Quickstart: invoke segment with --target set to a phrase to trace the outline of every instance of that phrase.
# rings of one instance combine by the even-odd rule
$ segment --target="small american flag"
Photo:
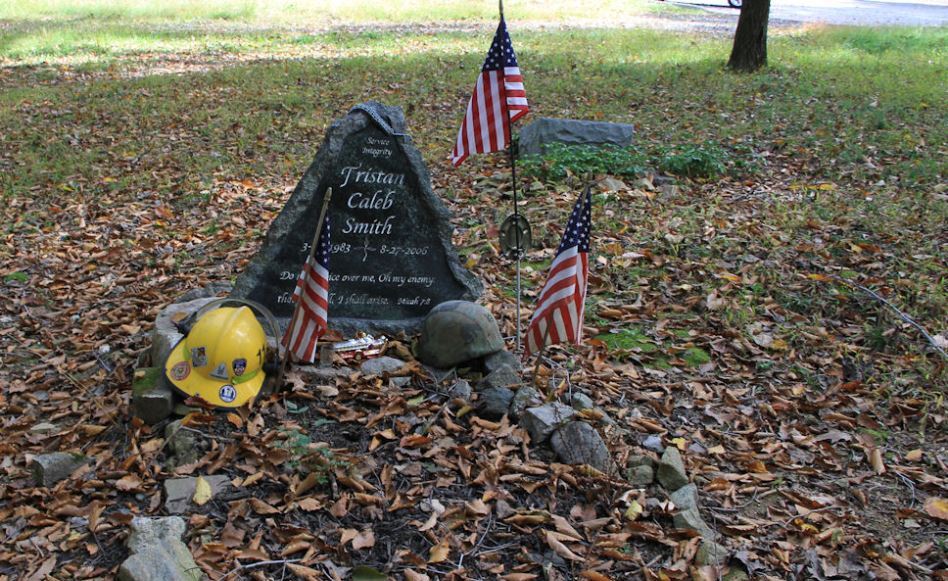
[[[539,301],[526,332],[524,355],[525,359],[550,344],[569,342],[577,344],[581,341],[584,315],[584,305],[587,288],[588,262],[591,216],[591,195],[588,186],[576,202],[568,222],[555,258],[551,266],[547,281],[540,295]]]
[[[505,150],[510,140],[509,130],[510,124],[527,114],[529,110],[521,74],[505,22],[502,17],[496,32],[465,114],[452,155],[452,163],[457,167],[472,153],[487,153]]]
[[[330,219],[327,215],[315,252],[310,255],[297,282],[292,300],[298,303],[299,313],[282,340],[284,344],[298,362],[312,362],[316,359],[317,339],[327,331],[329,274],[330,236]]]

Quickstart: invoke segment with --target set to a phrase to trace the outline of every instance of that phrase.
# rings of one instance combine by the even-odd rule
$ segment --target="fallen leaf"
[[[366,548],[370,548],[374,546],[376,541],[372,530],[367,530],[358,534],[352,541],[352,545],[354,549],[359,550]]]
[[[201,476],[199,476],[195,482],[195,490],[192,498],[192,502],[199,506],[202,506],[208,502],[213,496],[213,491],[208,481]]]
[[[924,511],[930,516],[939,520],[948,521],[948,499],[937,497],[929,497],[924,504]]]
[[[556,537],[551,531],[545,531],[546,539],[547,544],[561,557],[568,560],[583,562],[586,560],[585,559],[575,554],[560,541]]]
[[[450,553],[450,547],[446,538],[439,543],[431,548],[429,555],[428,563],[439,563],[445,561]]]

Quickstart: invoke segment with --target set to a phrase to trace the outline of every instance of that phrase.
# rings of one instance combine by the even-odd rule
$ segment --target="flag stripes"
[[[522,78],[504,21],[501,20],[469,102],[451,156],[452,163],[457,166],[472,154],[505,150],[510,142],[510,124],[525,115],[529,110]]]

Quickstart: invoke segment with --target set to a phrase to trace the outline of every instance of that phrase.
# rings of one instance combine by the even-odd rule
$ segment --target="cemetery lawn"
[[[598,423],[620,468],[608,477],[556,464],[546,448],[523,446],[511,425],[488,423],[444,409],[443,389],[416,378],[406,391],[357,375],[339,383],[337,395],[293,391],[236,414],[192,415],[191,427],[207,444],[203,458],[175,474],[227,474],[236,486],[190,514],[187,541],[200,567],[212,577],[295,574],[303,578],[361,564],[401,578],[443,578],[462,567],[456,578],[540,579],[545,561],[560,578],[713,578],[742,568],[761,578],[930,578],[948,569],[945,406],[948,317],[948,194],[946,190],[946,31],[934,29],[772,28],[769,67],[756,75],[732,75],[723,69],[730,46],[726,21],[642,2],[609,3],[622,27],[605,28],[610,12],[583,20],[566,1],[509,7],[507,15],[533,114],[635,123],[636,146],[594,171],[593,251],[584,345],[552,350],[553,362],[540,370],[562,391],[584,388],[617,425]],[[486,288],[484,299],[508,334],[514,334],[514,266],[497,255],[497,227],[511,209],[505,156],[476,156],[456,170],[446,160],[495,24],[491,11],[459,2],[442,2],[433,18],[420,2],[376,14],[370,4],[299,14],[287,3],[161,2],[50,0],[0,6],[0,285],[0,405],[3,411],[0,576],[110,577],[127,554],[123,543],[131,516],[161,512],[161,482],[171,477],[162,427],[148,428],[129,416],[130,385],[157,311],[189,288],[232,280],[250,258],[317,149],[329,124],[358,102],[374,99],[403,107],[416,144],[426,157],[436,190],[454,213],[457,249]],[[700,497],[700,511],[732,558],[715,572],[694,561],[698,540],[673,529],[662,494],[628,484],[627,462],[654,433],[681,450]],[[525,267],[525,317],[532,304],[580,184],[562,169],[581,176],[593,162],[574,151],[523,164],[524,206],[538,242]],[[81,452],[96,462],[53,489],[32,488],[27,466],[32,455],[59,450]],[[927,330],[927,337],[865,290],[869,289]],[[433,499],[448,509],[429,528]],[[577,533],[566,532],[553,516],[567,518]],[[496,514],[501,499],[519,515]],[[426,438],[414,428],[434,419]],[[684,21],[698,32],[670,31]]]

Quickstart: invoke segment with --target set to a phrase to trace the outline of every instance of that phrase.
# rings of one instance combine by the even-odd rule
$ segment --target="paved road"
[[[943,26],[948,24],[948,0],[772,0],[770,16],[772,20],[811,23],[821,22],[831,24],[865,26],[894,25],[911,26]],[[732,14],[736,17],[739,10],[727,7],[727,0],[672,0],[677,4],[701,7],[711,12],[722,14]]]

